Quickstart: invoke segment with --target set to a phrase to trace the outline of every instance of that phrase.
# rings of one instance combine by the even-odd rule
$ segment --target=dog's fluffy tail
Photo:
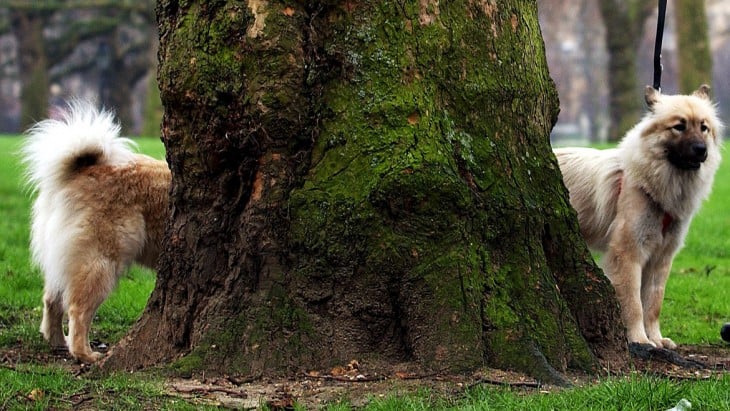
[[[134,155],[131,148],[136,144],[127,138],[119,137],[120,127],[115,121],[112,112],[97,109],[92,103],[85,101],[72,101],[68,106],[60,119],[47,119],[36,124],[27,131],[28,137],[22,149],[23,160],[26,166],[26,181],[31,191],[57,192],[78,170],[91,165],[100,164],[122,164],[133,160]]]

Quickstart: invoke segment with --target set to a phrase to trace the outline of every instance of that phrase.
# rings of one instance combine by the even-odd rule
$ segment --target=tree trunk
[[[690,93],[702,84],[710,84],[712,79],[712,60],[708,32],[708,25],[704,0],[678,0],[675,5],[676,9],[675,14],[678,44],[679,93]]]
[[[101,104],[105,107],[113,108],[122,126],[122,134],[128,134],[132,131],[130,127],[135,123],[132,106],[134,86],[148,73],[153,65],[150,60],[150,54],[156,47],[151,39],[143,47],[138,44],[130,45],[123,25],[117,24],[112,31],[102,38],[102,45],[107,48],[106,54],[108,63],[103,67],[99,67],[100,73],[99,99]],[[132,20],[133,13],[121,13],[114,16],[115,21],[124,21],[125,17]],[[149,35],[154,37],[155,33],[150,24]]]
[[[46,12],[30,10],[11,10],[11,16],[13,33],[18,42],[17,53],[19,57],[19,68],[21,88],[20,95],[21,112],[20,125],[23,131],[39,120],[47,117],[49,105],[49,84],[47,59],[44,47],[43,30],[46,20]]]
[[[139,75],[135,67],[131,67],[125,64],[126,57],[119,49],[125,45],[120,44],[118,28],[103,40],[103,45],[108,48],[108,66],[100,68],[99,100],[103,107],[113,108],[115,113],[122,127],[122,133],[126,135],[130,132],[130,126],[135,123],[132,113],[132,92],[135,82]]]
[[[642,108],[642,93],[643,87],[639,87],[636,68],[637,52],[637,46],[645,14],[630,11],[635,2],[622,0],[599,0],[600,8],[606,29],[606,43],[609,56],[608,78],[609,98],[609,124],[608,137],[609,141],[619,141],[627,131],[637,123],[640,117]]]
[[[267,375],[330,367],[355,359],[377,365],[407,362],[427,369],[461,371],[488,365],[525,371],[545,381],[565,382],[559,374],[567,369],[594,370],[600,358],[614,360],[617,368],[626,360],[625,337],[611,286],[593,262],[582,240],[547,138],[559,110],[556,92],[547,70],[534,1],[314,2],[307,6],[251,0],[244,6],[240,2],[158,3],[161,40],[159,80],[165,114],[162,133],[173,175],[172,210],[156,287],[141,319],[105,362],[110,369],[142,367],[169,361],[181,374],[199,371]]]

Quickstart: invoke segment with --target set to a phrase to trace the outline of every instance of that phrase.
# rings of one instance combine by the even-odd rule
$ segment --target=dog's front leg
[[[641,265],[635,256],[636,250],[630,250],[631,247],[609,248],[604,257],[604,271],[614,287],[620,307],[622,320],[627,330],[627,338],[629,342],[644,344],[657,345],[648,339],[644,326],[641,298]]]
[[[671,339],[662,337],[660,330],[659,318],[661,311],[665,290],[665,286],[670,273],[672,261],[677,246],[671,245],[657,256],[648,262],[644,271],[644,275],[642,283],[641,295],[644,312],[644,323],[648,338],[655,343],[657,347],[670,349],[674,349],[678,346]]]

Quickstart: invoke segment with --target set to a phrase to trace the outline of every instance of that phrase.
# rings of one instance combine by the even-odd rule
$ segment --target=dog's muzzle
[[[699,169],[701,165],[707,158],[707,147],[704,141],[694,139],[689,140],[684,140],[667,148],[667,157],[671,164],[680,169],[687,170],[694,170]]]

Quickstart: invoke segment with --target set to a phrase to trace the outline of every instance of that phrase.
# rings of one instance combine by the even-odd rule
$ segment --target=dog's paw
[[[660,342],[661,344],[662,345],[657,345],[657,347],[666,349],[673,350],[677,348],[677,344],[673,342],[674,341],[668,338],[661,338]]]
[[[654,348],[661,348],[661,345],[656,345],[658,344],[645,336],[641,338],[629,338],[629,344],[633,344],[646,345],[650,346]]]
[[[99,352],[94,351],[90,351],[87,353],[82,353],[76,354],[72,353],[72,356],[79,362],[88,364],[92,364],[104,357],[104,354]]]
[[[669,338],[662,337],[660,333],[657,335],[652,335],[649,337],[656,347],[657,348],[662,348],[672,350],[676,349],[677,345]]]

